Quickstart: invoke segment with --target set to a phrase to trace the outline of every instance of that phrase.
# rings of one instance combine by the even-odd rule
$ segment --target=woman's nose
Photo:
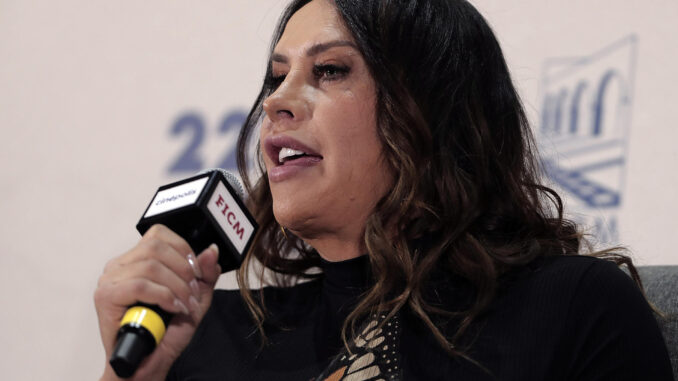
[[[310,114],[310,101],[308,91],[305,89],[306,85],[303,79],[298,76],[288,74],[285,79],[279,86],[263,103],[263,108],[267,116],[274,124],[282,121],[299,122],[308,118]]]

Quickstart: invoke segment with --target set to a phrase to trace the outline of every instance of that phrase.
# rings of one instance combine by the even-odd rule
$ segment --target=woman
[[[497,41],[483,19],[467,1],[438,0],[295,0],[286,10],[276,33],[265,83],[239,139],[239,163],[261,231],[238,274],[242,293],[211,290],[220,272],[214,247],[195,257],[184,240],[162,226],[153,227],[133,249],[108,263],[95,296],[105,350],[110,355],[119,321],[127,306],[138,301],[156,304],[176,314],[163,341],[137,372],[134,379],[335,380],[535,379],[671,379],[671,370],[662,338],[641,290],[611,262],[577,255],[581,239],[573,224],[563,219],[561,201],[553,191],[540,185],[529,128]],[[290,287],[268,287],[260,291],[249,291],[248,269],[255,258],[266,267],[286,275],[277,282],[283,286],[296,276],[313,280]],[[246,146],[260,124],[260,153],[264,174],[253,186],[247,176]],[[102,379],[116,379],[108,365]],[[320,266],[322,274],[308,270]]]

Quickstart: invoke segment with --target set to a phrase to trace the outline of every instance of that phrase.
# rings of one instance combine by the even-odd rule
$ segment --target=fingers
[[[156,224],[151,227],[142,238],[140,243],[147,243],[152,245],[161,242],[168,245],[183,257],[191,268],[192,274],[187,271],[185,267],[185,262],[174,257],[175,263],[179,266],[175,269],[181,271],[182,278],[188,281],[190,277],[201,279],[203,275],[201,268],[198,264],[196,256],[186,241],[181,237],[164,225]]]
[[[143,236],[141,241],[162,241],[173,247],[177,252],[182,254],[185,256],[193,251],[185,240],[177,234],[162,224],[154,224]]]
[[[217,244],[212,244],[206,249],[198,256],[198,266],[203,275],[202,280],[210,286],[213,286],[216,282],[221,273],[221,268],[219,264],[218,265],[219,251]]]
[[[143,278],[134,278],[132,279],[127,279],[116,284],[108,284],[98,289],[99,298],[105,298],[117,306],[130,306],[139,302],[149,304],[157,305],[165,311],[175,314],[182,313],[191,314],[187,303],[178,298],[170,288]]]
[[[177,313],[181,312],[187,314],[200,298],[200,291],[196,278],[191,278],[188,282],[180,276],[166,264],[154,258],[144,260],[124,266],[124,274],[115,274],[105,275],[115,279],[121,279],[114,283],[119,286],[118,293],[127,294],[114,298],[113,302],[119,305],[132,304],[138,301],[145,303],[152,303],[156,301],[141,298],[151,298],[157,295],[159,302],[164,301],[161,307],[165,306],[170,302],[181,309],[167,309],[166,311]],[[163,294],[147,292],[159,288],[164,288]],[[131,282],[134,286],[127,289],[123,286],[124,282]],[[132,300],[136,296],[137,300]]]
[[[187,243],[178,235],[165,227],[161,225],[153,225],[138,243],[136,247],[126,254],[114,259],[107,264],[104,270],[104,274],[115,272],[132,264],[143,261],[153,260],[161,262],[170,269],[187,282],[189,282],[193,279],[201,277],[200,269],[195,266],[196,259]]]
[[[160,262],[182,279],[188,283],[192,280],[198,278],[195,271],[191,261],[195,261],[194,256],[191,252],[185,254],[177,251],[175,247],[164,241],[156,240],[141,240],[138,245],[140,252],[136,257],[130,258],[130,262],[124,265],[146,261],[155,261]],[[153,268],[148,269],[153,271]]]
[[[205,271],[209,276],[205,283],[212,287],[218,276],[215,272],[216,260],[216,246],[205,250],[208,256],[207,265],[202,265],[191,251],[190,246],[178,235],[162,225],[153,225],[142,238],[134,249],[109,263],[99,281],[99,285],[104,296],[108,287],[112,289],[108,300],[119,306],[125,306],[139,302],[157,304],[168,312],[188,314],[199,310],[202,293],[200,281]]]

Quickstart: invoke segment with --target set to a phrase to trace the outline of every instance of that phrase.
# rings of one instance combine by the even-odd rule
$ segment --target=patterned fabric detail
[[[360,333],[353,340],[351,344],[351,353],[344,349],[331,363],[323,373],[314,379],[320,381],[399,381],[403,379],[401,375],[399,342],[401,326],[398,313],[389,320],[385,322],[382,327],[378,327],[386,318],[386,314],[372,316],[361,329]]]

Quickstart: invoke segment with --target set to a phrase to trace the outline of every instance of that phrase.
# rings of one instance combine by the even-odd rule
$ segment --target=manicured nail
[[[188,315],[189,313],[189,311],[185,304],[178,299],[175,299],[174,302],[174,306],[179,309],[185,314]]]
[[[199,299],[200,299],[200,291],[198,283],[196,279],[194,279],[189,282],[190,289],[191,288],[193,295],[194,296]]]
[[[211,249],[216,253],[217,259],[218,260],[219,253],[219,249],[217,245],[214,243],[212,243],[209,247],[209,249]]]
[[[202,275],[201,270],[196,257],[192,252],[187,255],[187,259],[197,279],[202,279]]]
[[[199,312],[200,306],[196,298],[192,296],[190,296],[189,299],[189,303],[193,312]]]

